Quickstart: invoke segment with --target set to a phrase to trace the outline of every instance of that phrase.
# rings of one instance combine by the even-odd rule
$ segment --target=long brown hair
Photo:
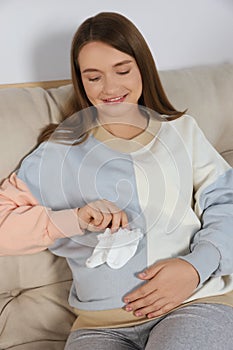
[[[102,12],[93,17],[86,19],[79,27],[73,38],[71,50],[71,69],[74,94],[73,98],[70,102],[66,112],[64,116],[64,120],[73,115],[68,123],[64,122],[58,133],[54,133],[55,140],[64,139],[71,141],[74,144],[80,143],[88,137],[88,131],[96,118],[95,107],[90,108],[92,105],[86,95],[82,82],[78,59],[79,53],[83,46],[90,42],[99,41],[107,44],[118,50],[123,52],[131,56],[135,59],[141,74],[143,87],[141,96],[138,102],[140,106],[144,106],[160,114],[169,116],[168,120],[178,118],[185,113],[176,110],[169,101],[162,86],[155,63],[149,48],[143,36],[132,22],[121,14],[110,12]],[[46,127],[39,138],[39,142],[46,141],[59,125],[53,124]],[[65,129],[66,133],[61,131]]]

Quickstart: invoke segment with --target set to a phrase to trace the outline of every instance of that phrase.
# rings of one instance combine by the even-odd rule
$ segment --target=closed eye
[[[93,78],[88,78],[88,81],[92,82],[96,82],[100,80],[100,77],[95,77]]]
[[[121,75],[125,75],[129,73],[131,71],[129,70],[125,71],[117,72],[117,74]]]

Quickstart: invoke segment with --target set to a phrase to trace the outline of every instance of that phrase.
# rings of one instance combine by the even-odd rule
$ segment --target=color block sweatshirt
[[[200,300],[233,304],[233,170],[209,143],[193,118],[187,115],[169,122],[163,121],[157,133],[157,121],[150,119],[147,129],[135,138],[128,140],[116,138],[101,126],[96,127],[86,141],[76,146],[44,142],[24,160],[19,170],[3,183],[0,194],[0,255],[35,253],[48,247],[54,254],[65,257],[73,273],[73,282],[69,298],[70,305],[74,307],[79,316],[73,328],[86,327],[120,327],[147,321],[144,317],[138,318],[122,309],[124,296],[142,283],[135,275],[159,260],[175,257],[181,258],[192,264],[199,273],[200,283],[193,295],[185,303]],[[98,242],[97,233],[84,232],[80,229],[75,209],[102,198],[112,201],[127,214],[130,228],[140,228],[143,234],[135,254],[121,269],[111,269],[106,263],[91,269],[86,266],[86,261],[91,255]]]

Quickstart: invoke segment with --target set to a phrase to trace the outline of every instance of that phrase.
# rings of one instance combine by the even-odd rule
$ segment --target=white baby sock
[[[86,267],[92,268],[102,264],[106,262],[111,268],[116,269],[120,268],[126,264],[129,259],[133,257],[136,252],[138,245],[139,241],[143,236],[140,229],[135,229],[131,230],[120,228],[116,233],[111,233],[111,231],[108,227],[103,234],[99,234],[97,237],[99,241],[94,250],[92,254],[86,261]]]

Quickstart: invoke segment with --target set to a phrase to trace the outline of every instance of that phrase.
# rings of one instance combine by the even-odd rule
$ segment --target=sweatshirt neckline
[[[133,138],[129,139],[125,139],[115,136],[108,131],[100,124],[99,124],[93,129],[92,134],[94,138],[113,150],[118,151],[122,153],[133,153],[148,147],[153,140],[158,136],[162,129],[165,123],[152,118],[149,118],[147,127],[143,132]]]

